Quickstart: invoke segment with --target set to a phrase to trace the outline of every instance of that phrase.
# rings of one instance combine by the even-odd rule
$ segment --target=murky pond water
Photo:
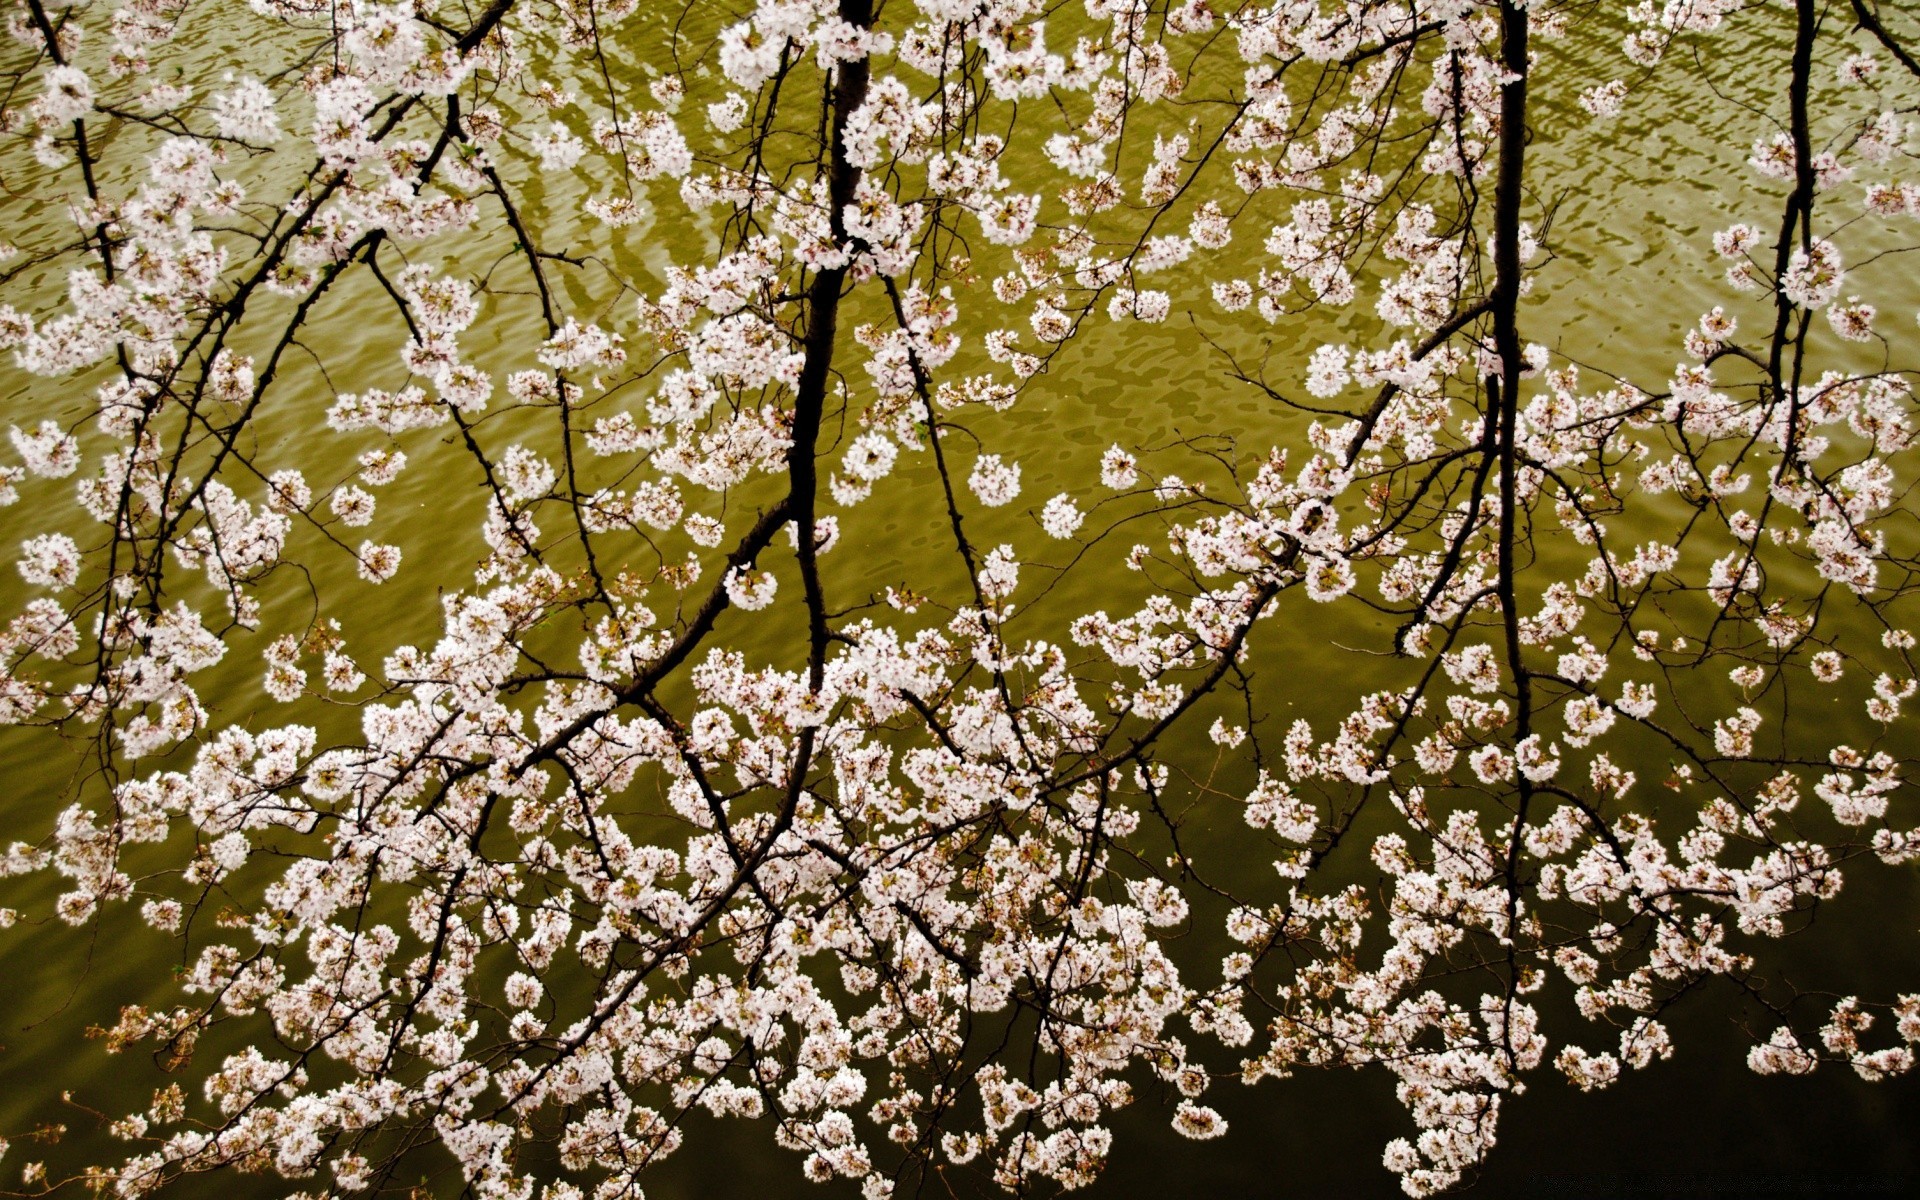
[[[1691,67],[1657,74],[1605,130],[1589,129],[1572,99],[1582,85],[1613,74],[1619,28],[1601,24],[1542,50],[1543,63],[1578,80],[1545,93],[1532,160],[1538,202],[1555,204],[1553,254],[1521,312],[1522,336],[1653,389],[1673,371],[1684,331],[1713,304],[1732,304],[1707,242],[1713,229],[1778,210],[1778,195],[1745,169],[1754,116],[1715,91],[1770,99],[1742,64],[1769,62],[1769,32],[1727,38]],[[1867,1085],[1834,1068],[1808,1079],[1757,1078],[1744,1069],[1747,1030],[1765,1024],[1728,986],[1710,986],[1671,1013],[1678,1054],[1596,1095],[1577,1094],[1546,1072],[1505,1110],[1499,1148],[1480,1183],[1482,1195],[1807,1195],[1920,1186],[1920,1083]],[[1024,468],[1022,503],[969,517],[975,544],[1035,541],[1029,507],[1062,490],[1091,491],[1106,445],[1160,448],[1163,461],[1204,480],[1207,450],[1243,465],[1302,439],[1308,419],[1229,377],[1222,351],[1284,371],[1330,330],[1365,337],[1371,314],[1319,315],[1262,328],[1212,309],[1197,271],[1176,287],[1176,318],[1159,325],[1093,323],[1010,412],[967,419],[978,439]],[[12,1186],[21,1161],[100,1152],[97,1115],[144,1102],[161,1074],[138,1053],[113,1058],[83,1035],[129,1002],[168,1000],[175,946],[118,911],[78,930],[44,920],[57,880],[7,880],[0,901],[26,915],[0,942],[0,1129],[15,1145],[0,1167],[0,1191]],[[1384,1073],[1309,1075],[1218,1094],[1233,1131],[1220,1143],[1178,1141],[1152,1095],[1118,1118],[1119,1149],[1093,1195],[1330,1197],[1392,1194],[1379,1147],[1408,1126]],[[357,617],[355,653],[368,665],[401,644],[432,644],[440,629],[439,587],[469,576],[486,497],[479,474],[453,437],[438,429],[399,439],[415,465],[381,495],[377,532],[404,547],[406,569],[379,590],[359,581],[353,557],[317,534],[297,533],[286,557],[300,565],[264,593],[268,629],[341,608]],[[319,311],[246,449],[264,469],[298,465],[317,484],[346,478],[370,436],[325,434],[319,417],[335,393],[402,383],[392,309],[378,282],[362,270],[342,280]],[[1786,979],[1826,990],[1879,995],[1920,988],[1920,877],[1908,870],[1865,870],[1784,953]],[[549,178],[523,192],[524,216],[536,228],[579,222],[552,242],[588,264],[561,276],[567,310],[625,330],[633,301],[617,280],[657,291],[670,264],[700,260],[713,230],[663,207],[621,230],[574,217],[593,181]],[[890,584],[951,591],[961,582],[937,478],[923,459],[890,481],[888,500],[844,519],[841,545],[822,562],[828,595],[859,604]],[[1281,717],[1334,718],[1383,671],[1375,655],[1388,619],[1325,611],[1294,595],[1261,634],[1251,669],[1283,683],[1265,692]],[[651,1194],[664,1198],[815,1195],[763,1125],[695,1121],[688,1149],[657,1168]],[[84,748],[40,730],[0,733],[0,803],[5,839],[37,839],[72,795],[89,795]],[[467,350],[498,377],[530,365],[533,300],[521,280],[491,294]],[[1143,583],[1111,553],[1067,575],[1026,619],[1035,625],[1137,596]],[[62,184],[10,149],[0,227],[25,244],[64,226],[65,210],[35,197]],[[197,679],[202,696],[229,721],[261,709],[259,640],[236,636],[226,662]],[[0,367],[8,422],[73,417],[77,391]],[[720,639],[761,660],[794,662],[796,623],[724,616]],[[498,233],[408,249],[412,259],[480,275],[513,248]],[[555,444],[551,412],[503,410],[475,426],[490,446]],[[1890,311],[1920,308],[1920,275],[1898,254],[1871,268],[1878,299]],[[1200,808],[1187,829],[1196,844],[1231,859],[1245,831],[1236,814]],[[12,543],[66,492],[40,482],[0,518],[0,543]],[[1251,764],[1215,756],[1196,739],[1190,757],[1222,793],[1246,790]],[[212,19],[184,39],[205,62],[250,60]],[[61,287],[55,270],[15,278],[6,298],[24,308]],[[291,1184],[201,1179],[180,1194],[280,1194]],[[651,386],[644,378],[596,402],[595,416],[638,406]],[[327,735],[352,736],[357,713],[342,705],[307,716]],[[1658,536],[1676,515],[1647,507],[1625,537]],[[1863,726],[1860,715],[1808,706],[1795,720]],[[70,1128],[65,1143],[37,1148],[30,1131],[54,1122]],[[644,13],[627,26],[635,37],[660,37],[667,18]],[[1547,545],[1533,570],[1549,572],[1579,549]],[[763,498],[750,490],[728,502],[734,518]],[[15,576],[7,571],[0,595],[11,613]],[[1185,951],[1200,961],[1219,952],[1208,942]]]

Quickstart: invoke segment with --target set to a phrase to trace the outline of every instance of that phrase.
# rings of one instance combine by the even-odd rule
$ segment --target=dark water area
[[[1676,1052],[1596,1093],[1578,1094],[1547,1066],[1502,1107],[1497,1147],[1471,1186],[1474,1198],[1920,1196],[1920,1077],[1869,1084],[1830,1063],[1808,1078],[1760,1077],[1746,1067],[1745,1050],[1779,1023],[1724,981],[1713,981],[1666,1012]],[[1761,107],[1776,99],[1741,63],[1762,60],[1774,34],[1761,32],[1653,79],[1604,135],[1582,127],[1569,86],[1548,96],[1534,160],[1559,197],[1556,254],[1521,313],[1522,331],[1563,353],[1654,385],[1671,373],[1685,328],[1727,295],[1707,243],[1713,229],[1778,210],[1779,197],[1742,170],[1755,113],[1707,100],[1704,85],[1747,88]],[[1173,1097],[1137,1080],[1135,1103],[1114,1118],[1115,1148],[1103,1178],[1080,1194],[1113,1200],[1367,1200],[1401,1194],[1380,1160],[1385,1141],[1415,1133],[1384,1070],[1308,1072],[1246,1088],[1225,1079],[1207,1095],[1231,1124],[1223,1140],[1191,1143],[1168,1130]],[[18,1185],[20,1163],[62,1153],[36,1146],[30,1131],[59,1120],[80,1140],[99,1133],[93,1112],[141,1107],[162,1077],[145,1057],[112,1058],[84,1034],[128,1003],[178,1001],[170,981],[178,947],[119,912],[82,931],[28,922],[0,934],[0,1130],[14,1141],[0,1168],[0,1193]],[[1096,326],[1073,348],[1074,370],[1036,384],[1015,410],[978,419],[980,434],[1026,469],[1022,509],[1060,490],[1090,488],[1105,445],[1170,445],[1184,438],[1227,436],[1245,460],[1300,437],[1305,421],[1230,380],[1185,324],[1145,328]],[[1833,999],[1920,991],[1920,871],[1861,863],[1812,927],[1784,943],[1742,945],[1772,966],[1769,999],[1785,1000],[1785,979]],[[352,593],[353,564],[309,546],[313,579],[385,607],[363,663],[406,641],[431,644],[440,623],[434,581],[463,579],[482,502],[472,487],[451,488],[423,464],[382,497],[382,518],[405,538],[408,570],[373,601]],[[684,1148],[650,1172],[653,1200],[788,1200],[859,1195],[855,1185],[804,1183],[797,1156],[774,1147],[770,1122],[718,1122],[696,1113]],[[952,587],[958,579],[932,473],[902,471],[889,502],[849,521],[842,550],[822,565],[833,595],[859,595],[905,580]],[[1338,720],[1327,697],[1367,676],[1365,661],[1343,646],[1381,633],[1368,617],[1294,610],[1264,636],[1262,668],[1288,679],[1279,712]],[[44,734],[7,730],[0,738],[0,842],[39,839],[74,788],[75,750]],[[372,283],[347,282],[313,337],[343,391],[390,369],[391,346],[366,336],[353,314],[376,301]],[[704,235],[696,223],[653,214],[617,237],[586,228],[581,239],[656,287],[667,263],[698,261]],[[1616,71],[1619,28],[1606,25],[1542,49],[1543,61],[1584,84]],[[1054,613],[1120,607],[1142,584],[1118,566],[1073,574],[1046,601]],[[267,425],[266,445],[315,469],[343,471],[358,448],[308,441],[311,429],[292,418]],[[205,678],[230,719],[258,702],[258,647],[246,646]],[[1344,316],[1257,331],[1230,345],[1283,360],[1353,320]],[[1237,821],[1200,823],[1195,835],[1272,885],[1270,861]],[[225,1174],[174,1189],[191,1200],[286,1196],[299,1182]],[[770,662],[792,656],[794,631],[770,621],[722,627],[739,648]],[[8,373],[0,382],[13,412],[62,411],[58,389]],[[8,881],[0,902],[40,917],[60,889],[47,877]],[[951,1167],[925,1181],[926,1197],[994,1195],[984,1175]],[[977,541],[1034,539],[1027,514],[1010,510],[980,516]],[[1877,268],[1904,302],[1903,331],[1920,299],[1920,274],[1897,258]],[[572,211],[581,197],[550,178],[540,199],[553,214]],[[527,347],[502,344],[475,357],[504,371]],[[443,1167],[423,1180],[441,1195],[457,1194],[458,1178]],[[1228,1053],[1204,1046],[1199,1057],[1222,1075],[1236,1068]],[[290,385],[311,406],[325,391],[318,378]],[[45,204],[19,220],[57,224],[65,217]],[[14,515],[0,515],[1,540],[16,542]],[[580,307],[612,306],[616,297],[581,294]],[[1659,533],[1660,513],[1622,540]],[[247,54],[211,37],[203,53]],[[307,601],[293,590],[268,601],[292,608]],[[504,422],[493,430],[537,438]]]

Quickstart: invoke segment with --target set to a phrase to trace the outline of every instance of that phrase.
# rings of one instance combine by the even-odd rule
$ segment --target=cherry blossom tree
[[[1333,1066],[1380,1074],[1408,1114],[1383,1163],[1417,1197],[1469,1182],[1528,1083],[1598,1089],[1673,1052],[1664,1014],[1714,981],[1769,1013],[1746,1061],[1755,1072],[1905,1073],[1920,1035],[1920,994],[1791,993],[1769,983],[1769,956],[1852,877],[1920,857],[1906,703],[1915,696],[1914,341],[1920,21],[1876,0],[851,0],[23,3],[0,70],[10,442],[0,492],[18,573],[0,612],[0,719],[71,768],[17,793],[4,924],[64,921],[155,952],[154,1000],[114,1001],[101,1047],[153,1065],[152,1102],[116,1112],[72,1172],[28,1168],[30,1188],[81,1182],[132,1199],[208,1171],[268,1172],[308,1197],[392,1191],[429,1169],[482,1198],[636,1197],[697,1112],[760,1122],[809,1180],[853,1179],[874,1200],[943,1176],[1022,1193],[1088,1185],[1108,1158],[1116,1110],[1155,1104],[1186,1138],[1226,1132],[1213,1092]],[[1545,292],[1610,286],[1561,258],[1592,231],[1558,219],[1567,157],[1611,154],[1609,122],[1684,76],[1741,122],[1738,145],[1709,145],[1704,225],[1672,263],[1717,301],[1662,337],[1663,373],[1568,352],[1544,315]],[[1254,398],[1286,437],[1219,426],[1088,453],[1058,495],[1039,495],[1014,416],[1072,413],[1103,385],[1096,343],[1174,324],[1222,397]],[[1373,652],[1348,679],[1304,681],[1289,660],[1339,621]],[[881,577],[899,519],[940,531],[912,577]]]

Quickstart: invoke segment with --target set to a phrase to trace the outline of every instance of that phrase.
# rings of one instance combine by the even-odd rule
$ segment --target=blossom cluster
[[[763,1121],[810,1181],[853,1180],[873,1200],[950,1170],[1020,1193],[1087,1186],[1110,1157],[1119,1110],[1163,1096],[1172,1132],[1201,1142],[1231,1134],[1215,1089],[1343,1066],[1388,1075],[1412,1127],[1381,1154],[1410,1196],[1456,1187],[1494,1150],[1500,1112],[1542,1076],[1594,1091],[1674,1053],[1667,1012],[1724,976],[1757,993],[1780,940],[1838,898],[1848,875],[1920,859],[1905,708],[1916,689],[1911,292],[1896,264],[1920,207],[1909,143],[1918,32],[1793,5],[1462,0],[914,0],[750,0],[678,14],[638,2],[458,5],[257,0],[216,20],[166,0],[17,10],[0,167],[67,201],[59,229],[6,201],[0,342],[24,397],[0,480],[16,584],[0,600],[0,722],[87,759],[66,789],[43,788],[0,867],[31,917],[172,948],[168,1002],[114,1005],[101,1039],[184,1073],[51,1177],[140,1198],[200,1171],[272,1172],[313,1196],[378,1191],[431,1160],[488,1200],[614,1200],[683,1144],[688,1113]],[[1553,170],[1535,135],[1621,114],[1709,38],[1768,63],[1751,106],[1779,110],[1713,153],[1720,219],[1680,252],[1718,302],[1666,333],[1660,369],[1577,361],[1540,307],[1567,279]],[[1285,436],[1103,437],[1062,469],[1018,434],[1111,398],[1093,350],[1183,327],[1222,396],[1258,395]],[[1758,1073],[1904,1074],[1920,1041],[1920,995],[1784,999],[1745,1060]],[[1299,670],[1350,627],[1375,652],[1343,679]],[[215,71],[205,45],[229,21],[258,35],[258,61]],[[1565,64],[1576,30],[1621,43],[1613,80]],[[936,532],[936,550],[895,568],[902,520]]]

